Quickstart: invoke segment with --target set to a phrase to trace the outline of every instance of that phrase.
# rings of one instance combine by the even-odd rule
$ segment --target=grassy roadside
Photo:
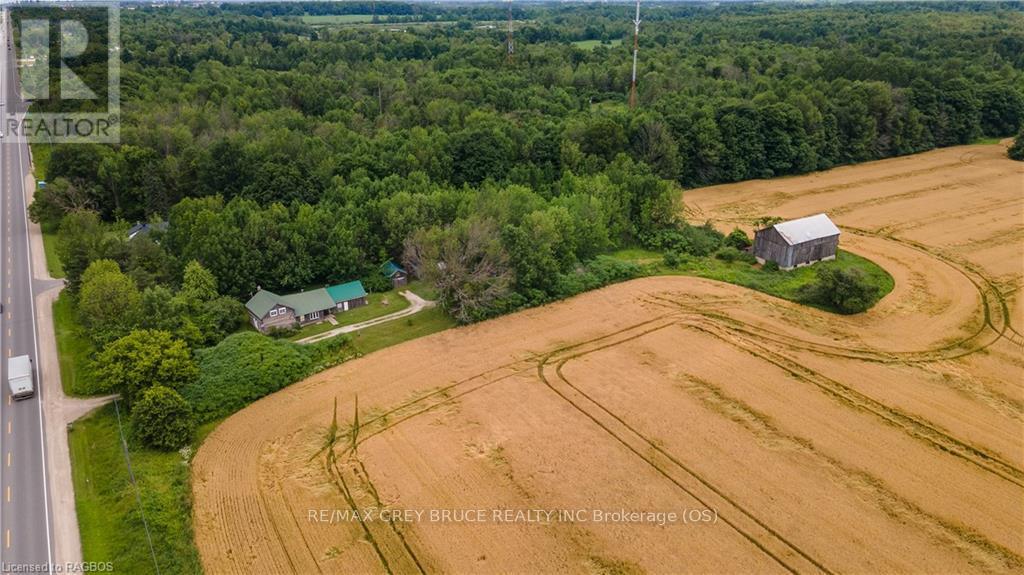
[[[65,274],[62,263],[57,250],[57,234],[54,232],[47,232],[43,231],[42,235],[44,250],[48,272],[51,277],[57,279],[64,278]]]
[[[201,568],[192,535],[189,461],[191,451],[165,453],[130,447],[131,463],[153,545],[151,553],[133,486],[129,480],[127,464],[121,447],[114,405],[107,405],[92,415],[74,423],[68,431],[77,513],[81,531],[83,556],[86,561],[112,561],[115,573],[155,573],[153,554],[161,573],[201,573]]]
[[[43,230],[43,241],[46,260],[49,275],[54,278],[64,278],[65,275],[61,261],[57,252],[57,239],[56,232]],[[34,176],[36,180],[46,180],[52,146],[43,144],[30,144],[33,163]]]
[[[75,319],[71,300],[67,292],[62,292],[53,305],[53,318],[63,390],[65,394],[75,396],[88,395],[96,393],[96,381],[91,365],[91,357],[95,350],[92,341],[82,333]]]

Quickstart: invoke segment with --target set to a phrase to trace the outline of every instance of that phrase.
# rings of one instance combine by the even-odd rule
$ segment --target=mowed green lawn
[[[436,306],[419,312],[413,315],[367,328],[348,334],[354,347],[363,355],[394,345],[454,327],[457,323]]]
[[[388,292],[367,294],[368,304],[345,312],[338,311],[335,315],[336,325],[326,321],[304,327],[287,339],[295,341],[342,327],[369,320],[400,311],[410,306],[409,301],[400,295],[396,289]]]

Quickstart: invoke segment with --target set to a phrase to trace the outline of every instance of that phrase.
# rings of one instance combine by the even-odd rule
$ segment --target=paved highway
[[[24,186],[29,167],[28,146],[5,134],[0,142],[0,203],[0,302],[4,306],[0,324],[0,374],[3,387],[0,408],[0,510],[0,573],[31,566],[38,572],[47,572],[53,563],[51,519],[45,462],[41,378],[36,331]],[[4,51],[0,63],[0,111],[5,122],[8,114],[24,112],[25,106],[21,99],[13,49],[9,44],[10,32],[8,13],[4,10],[0,30],[0,46]],[[11,400],[7,382],[7,357],[29,354],[35,366],[36,396],[15,402]]]

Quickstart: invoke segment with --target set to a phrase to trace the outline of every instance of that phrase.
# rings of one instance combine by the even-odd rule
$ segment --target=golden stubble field
[[[1024,165],[1004,159],[1002,146],[967,146],[799,177],[705,188],[686,193],[688,219],[746,226],[759,215],[801,216],[827,211],[844,230],[841,246],[876,261],[896,277],[896,289],[867,314],[839,317],[734,286],[694,278],[657,277],[612,286],[571,300],[419,339],[346,363],[261,400],[222,423],[206,440],[193,462],[195,536],[206,573],[640,572],[906,572],[925,573],[1024,572],[1024,320],[1020,304],[1024,263]],[[699,520],[661,523],[648,518],[600,517],[593,510],[676,512]],[[543,522],[516,511],[555,509],[579,513]],[[340,432],[333,449],[323,450],[336,399]],[[473,512],[468,516],[430,517],[430,510]],[[351,433],[357,394],[359,422],[355,443]],[[385,521],[379,509],[409,514]],[[369,514],[343,516],[350,508]]]

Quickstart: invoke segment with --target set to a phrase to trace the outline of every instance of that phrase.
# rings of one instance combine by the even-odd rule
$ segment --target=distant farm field
[[[759,215],[800,216],[825,211],[843,228],[842,248],[875,261],[894,277],[895,288],[867,313],[843,317],[721,282],[692,277],[653,277],[611,286],[566,301],[395,345],[333,368],[255,403],[224,421],[206,440],[193,461],[194,525],[202,563],[207,573],[478,572],[498,573],[827,572],[1003,573],[1024,571],[1024,346],[1021,298],[1024,250],[1024,164],[1005,159],[1002,145],[953,148],[799,177],[716,186],[686,193],[687,218],[745,227]],[[536,510],[572,512],[543,521]]]
[[[368,23],[373,21],[373,15],[369,14],[343,14],[341,15],[303,15],[301,18],[304,23],[311,25],[328,25],[341,24]]]
[[[593,50],[599,46],[604,46],[609,48],[618,46],[622,44],[622,39],[613,39],[607,43],[603,43],[599,40],[585,40],[572,42],[572,44],[581,49],[588,50]]]

